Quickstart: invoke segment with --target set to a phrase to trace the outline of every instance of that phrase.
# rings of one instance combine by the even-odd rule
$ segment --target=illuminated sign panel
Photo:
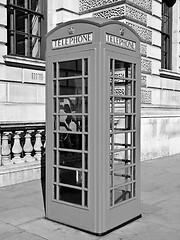
[[[70,46],[79,45],[88,43],[92,43],[93,39],[93,34],[91,33],[87,33],[83,34],[69,37],[62,38],[54,40],[52,40],[52,49],[56,49]]]
[[[113,35],[106,33],[106,43],[120,47],[135,51],[136,49],[136,43],[134,41],[128,40],[124,38]]]

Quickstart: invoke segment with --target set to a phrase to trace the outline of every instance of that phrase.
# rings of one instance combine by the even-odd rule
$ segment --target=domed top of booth
[[[125,49],[136,51],[134,52],[139,52],[140,39],[137,33],[130,27],[124,23],[120,22],[116,20],[109,20],[101,18],[87,18],[83,19],[72,20],[64,23],[59,24],[47,34],[47,51],[59,49],[63,49],[67,47],[72,47],[82,45],[90,44],[94,44],[99,42],[112,45],[118,47],[127,48]]]
[[[72,20],[62,23],[59,24],[53,29],[49,32],[46,34],[47,38],[55,32],[64,27],[68,26],[68,25],[84,23],[84,24],[88,24],[96,26],[100,28],[107,25],[116,24],[122,26],[123,26],[131,31],[132,31],[132,33],[136,35],[139,40],[140,40],[139,35],[130,27],[126,24],[117,20],[112,20],[98,17],[96,18],[88,18]]]

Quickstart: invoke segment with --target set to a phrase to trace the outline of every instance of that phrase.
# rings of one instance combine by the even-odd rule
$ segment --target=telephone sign
[[[140,40],[134,31],[124,24],[118,21],[107,20],[100,18],[69,21],[59,25],[47,35],[46,67],[47,71],[46,78],[46,130],[47,134],[46,157],[46,218],[61,223],[96,234],[101,235],[115,228],[140,217],[140,126]]]

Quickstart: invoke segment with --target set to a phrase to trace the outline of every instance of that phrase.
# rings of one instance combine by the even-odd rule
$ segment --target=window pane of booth
[[[60,131],[66,131],[77,132],[82,131],[82,116],[80,115],[60,115],[59,117],[59,121]]]
[[[125,116],[114,116],[114,129],[113,129],[114,131],[125,130],[131,130],[132,128],[132,116],[128,115],[123,115]]]
[[[59,98],[59,110],[60,114],[69,113],[82,113],[82,97],[65,97],[63,98]]]
[[[88,94],[88,78],[84,78],[84,89],[85,87],[84,92],[86,94]]]
[[[110,156],[109,163],[111,171],[110,172],[110,206],[113,206],[119,203],[127,200],[135,196],[135,193],[134,193],[136,185],[135,180],[136,180],[135,161],[135,142],[136,126],[135,122],[136,116],[136,65],[132,63],[127,62],[115,59],[110,59],[109,66],[109,74],[110,104]]]
[[[84,59],[84,75],[88,75],[88,59],[86,59],[88,58]]]
[[[53,195],[55,200],[64,201],[80,205],[84,207],[88,207],[88,179],[89,175],[88,168],[88,114],[88,79],[89,81],[88,72],[88,58],[82,59],[53,63],[53,79],[52,83],[53,105],[54,140],[54,154],[56,154],[56,160],[53,166],[53,177],[54,191]]]
[[[117,204],[127,200],[131,198],[132,198],[132,184],[128,184],[130,185],[127,185],[120,187],[114,189],[114,204]]]
[[[60,133],[59,136],[59,148],[72,149],[82,150],[82,134],[64,133]]]
[[[115,62],[114,73],[115,77],[126,78],[132,78],[132,63],[130,63],[118,60],[115,60]]]
[[[132,133],[117,133],[119,134],[114,134],[114,149],[122,148],[125,147],[132,146]]]
[[[121,185],[122,185],[130,181],[132,181],[132,168],[130,167],[128,168],[122,168],[118,170],[114,171],[114,186]]]
[[[65,201],[71,203],[72,203],[80,205],[82,204],[82,190],[71,188],[69,187],[59,186],[59,200]]]
[[[75,60],[69,61],[59,62],[59,77],[65,77],[78,76],[82,75],[82,59],[77,59],[79,60]]]
[[[76,79],[71,79],[59,80],[59,95],[82,95],[82,79],[80,78]]]
[[[63,169],[59,169],[59,183],[67,184],[69,185],[78,186],[82,187],[82,172],[80,171],[75,170]]]
[[[76,168],[82,168],[82,153],[77,152],[65,151],[59,151],[59,165],[62,166],[66,166]]]
[[[114,165],[116,165],[121,164],[119,165],[125,164],[125,165],[133,163],[132,162],[132,150],[122,150],[124,151],[115,152],[114,155]]]

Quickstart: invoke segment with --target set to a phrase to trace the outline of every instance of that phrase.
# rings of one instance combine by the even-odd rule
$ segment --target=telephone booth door
[[[140,149],[140,65],[139,40],[135,33],[124,24],[117,21],[109,21],[102,19],[77,20],[61,24],[47,35],[47,48],[46,59],[47,63],[46,104],[46,215],[48,219],[96,234],[101,235],[117,227],[140,217],[139,173]],[[124,35],[118,34],[123,27]]]
[[[139,195],[139,168],[140,150],[139,152],[140,138],[139,131],[140,125],[139,118],[140,110],[138,106],[139,102],[140,88],[138,81],[139,73],[138,74],[139,68],[138,63],[136,58],[121,54],[120,55],[112,51],[106,50],[106,77],[109,78],[107,89],[109,89],[109,97],[108,101],[110,107],[109,110],[109,162],[109,182],[107,182],[109,189],[108,194],[109,200],[107,208],[107,212],[108,220],[107,225],[111,228],[116,225],[119,220],[119,214],[121,211],[121,223],[126,222],[127,215],[130,221],[132,215],[137,216],[140,208]]]

